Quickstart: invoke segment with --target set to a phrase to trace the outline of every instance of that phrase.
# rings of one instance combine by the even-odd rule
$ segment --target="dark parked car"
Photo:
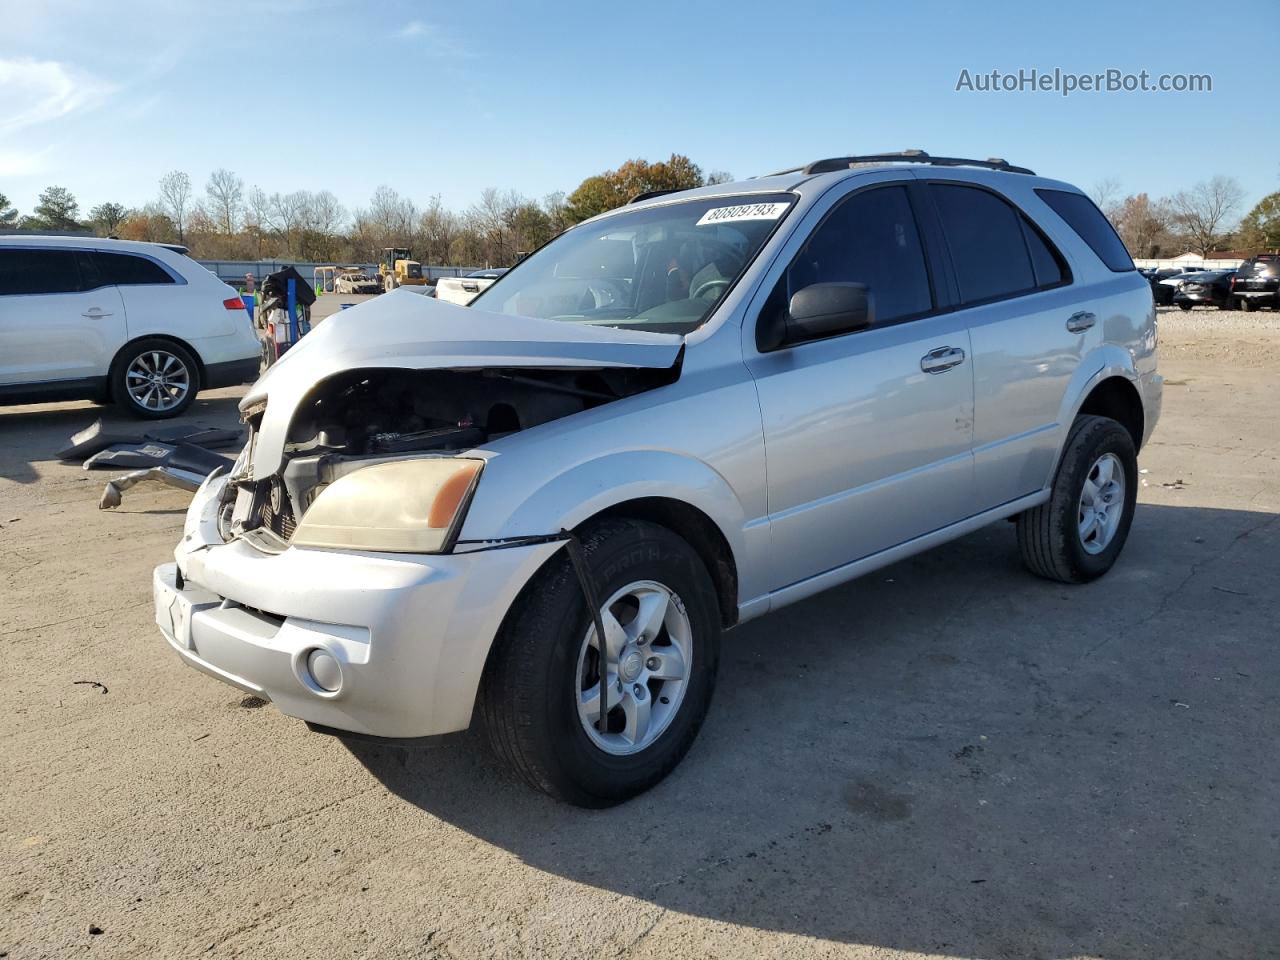
[[[1268,306],[1274,309],[1280,309],[1280,254],[1258,254],[1243,263],[1236,272],[1230,295],[1239,305],[1240,310],[1248,311],[1256,307]]]
[[[1186,276],[1199,271],[1193,271],[1182,268],[1163,268],[1158,270],[1150,271],[1146,275],[1151,287],[1155,303],[1159,306],[1167,306],[1172,304],[1178,283]]]
[[[1232,306],[1231,283],[1236,274],[1235,270],[1212,270],[1188,275],[1176,289],[1172,299],[1173,304],[1184,310],[1189,310],[1194,306],[1215,306],[1221,309],[1228,309]]]

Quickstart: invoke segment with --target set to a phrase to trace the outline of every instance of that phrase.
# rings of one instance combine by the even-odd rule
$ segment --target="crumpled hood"
[[[674,365],[684,341],[681,336],[493,313],[452,304],[402,289],[326,318],[257,381],[239,404],[243,412],[266,400],[268,404],[257,434],[253,456],[253,476],[263,479],[279,470],[288,429],[299,404],[317,383],[345,370],[368,368],[439,369],[619,367],[664,369]]]

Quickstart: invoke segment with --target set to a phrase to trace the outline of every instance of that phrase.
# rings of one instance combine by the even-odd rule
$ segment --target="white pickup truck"
[[[500,277],[508,271],[505,267],[475,272],[464,277],[447,277],[438,279],[435,289],[437,298],[448,302],[466,306]]]

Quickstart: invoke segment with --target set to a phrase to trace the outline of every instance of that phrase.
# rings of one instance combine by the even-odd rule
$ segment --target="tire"
[[[1184,302],[1177,304],[1181,310],[1186,311],[1190,311],[1192,308],[1192,304]]]
[[[1241,297],[1239,300],[1239,309],[1243,312],[1247,313],[1252,311],[1253,307],[1252,301],[1246,297]]]
[[[607,610],[614,595],[632,585],[646,584],[673,592],[666,619],[644,647],[622,646],[618,660],[619,691],[627,665],[636,663],[625,651],[647,650],[652,653],[675,650],[679,633],[688,653],[681,691],[663,699],[667,681],[643,680],[632,685],[640,702],[648,698],[654,720],[652,741],[636,738],[635,751],[621,756],[611,750],[626,749],[625,731],[608,733],[610,749],[601,746],[594,721],[583,719],[581,703],[593,694],[598,677],[594,627],[566,549],[556,554],[528,585],[507,616],[490,656],[481,687],[480,714],[494,751],[530,785],[564,802],[587,808],[609,807],[629,799],[656,785],[679,763],[694,741],[709,708],[717,673],[721,624],[714,584],[700,557],[684,540],[663,526],[637,520],[609,519],[592,525],[581,533],[584,558],[595,579],[599,601]],[[627,721],[630,715],[610,698],[609,721]],[[617,620],[634,629],[640,617],[626,624],[624,610]],[[644,659],[646,669],[660,660]]]
[[[1125,544],[1135,509],[1138,480],[1136,451],[1132,437],[1120,423],[1108,417],[1082,415],[1072,424],[1047,503],[1018,514],[1016,521],[1018,545],[1023,563],[1033,574],[1063,583],[1084,583],[1102,576],[1113,566]],[[1088,546],[1080,531],[1086,509],[1083,500],[1085,485],[1096,467],[1109,457],[1113,476],[1118,470],[1123,479],[1123,491],[1113,491],[1107,519],[1114,523],[1104,544],[1101,539],[1102,527],[1090,534]],[[1109,512],[1118,507],[1120,511],[1113,522]]]
[[[110,376],[112,400],[132,416],[144,419],[165,419],[180,415],[191,405],[200,388],[200,372],[198,364],[188,349],[172,341],[159,338],[145,338],[127,346],[115,359]],[[163,380],[154,383],[154,389],[148,391],[144,379],[151,370],[158,370]]]

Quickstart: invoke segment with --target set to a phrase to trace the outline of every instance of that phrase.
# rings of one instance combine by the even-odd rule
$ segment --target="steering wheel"
[[[712,299],[716,299],[723,294],[730,284],[729,279],[719,278],[714,278],[703,282],[691,295],[689,299],[697,299],[701,298]],[[706,292],[718,289],[714,297],[705,297]]]

